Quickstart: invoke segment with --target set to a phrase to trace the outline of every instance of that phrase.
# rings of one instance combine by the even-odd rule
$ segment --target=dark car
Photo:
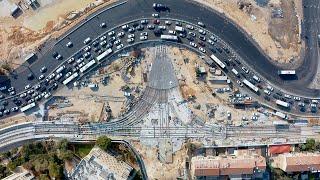
[[[194,38],[193,38],[189,36],[186,38],[190,41],[194,41]]]
[[[58,56],[58,52],[53,52],[52,57],[55,58]]]
[[[2,101],[2,105],[5,106],[7,106],[9,104],[7,100],[3,100],[5,101]]]
[[[27,79],[30,80],[34,79],[34,75],[31,73],[30,73],[27,75]]]
[[[145,28],[144,27],[143,25],[139,25],[139,27],[138,25],[136,29],[140,31],[141,31]]]
[[[200,41],[201,42],[198,42],[199,45],[203,47],[205,47],[205,43]]]

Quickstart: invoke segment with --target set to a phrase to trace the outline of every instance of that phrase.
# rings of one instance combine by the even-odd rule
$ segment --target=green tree
[[[68,150],[64,151],[60,151],[60,154],[59,158],[65,161],[66,160],[71,160],[73,158],[73,154],[72,151]]]
[[[311,139],[307,139],[306,142],[306,150],[309,151],[314,151],[315,150],[315,146],[316,142],[315,144],[315,139],[309,138]]]
[[[50,180],[50,179],[47,174],[40,174],[39,176],[39,180]]]
[[[10,175],[11,173],[8,168],[4,166],[1,164],[0,165],[0,177],[1,179],[6,177]]]
[[[96,145],[102,149],[105,150],[109,149],[108,148],[111,144],[111,139],[106,136],[100,136],[96,141]]]
[[[11,65],[7,62],[1,65],[1,67],[5,70],[9,72],[13,69],[12,68]]]
[[[59,151],[60,150],[64,151],[67,150],[68,146],[68,142],[69,143],[67,139],[65,139],[61,140],[58,144]]]
[[[48,169],[49,171],[49,175],[51,178],[52,179],[61,179],[63,175],[63,170],[61,166],[55,163],[52,163],[52,161],[49,165]]]

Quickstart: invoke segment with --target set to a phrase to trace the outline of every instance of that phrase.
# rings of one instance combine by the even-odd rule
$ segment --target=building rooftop
[[[18,172],[16,172],[7,177],[1,180],[34,180],[35,178],[33,174],[27,170],[21,167],[19,167],[18,170]]]
[[[268,153],[272,155],[276,154],[289,153],[291,150],[291,145],[287,144],[289,145],[273,145],[269,146],[268,151],[270,152]]]
[[[255,156],[216,156],[204,157],[200,156],[192,158],[192,169],[195,177],[196,176],[212,176],[231,175],[254,174],[255,170],[265,170],[266,166],[266,162],[264,157],[257,155],[253,155]]]
[[[279,168],[286,172],[294,172],[313,171],[320,171],[320,153],[286,153],[284,154],[280,154],[277,156],[271,158],[272,162],[272,166],[276,168]]]
[[[128,179],[129,175],[133,168],[124,162],[122,161],[118,161],[115,157],[104,151],[96,147],[94,147],[86,157],[84,157],[74,170],[71,175],[71,178],[75,180],[98,180],[115,179],[119,180],[124,179]]]

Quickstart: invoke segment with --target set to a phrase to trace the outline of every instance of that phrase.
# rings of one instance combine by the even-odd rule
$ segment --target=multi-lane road
[[[157,13],[152,7],[153,2],[142,0],[133,0],[117,3],[92,15],[84,21],[57,40],[54,46],[45,52],[38,53],[38,59],[32,63],[26,62],[7,78],[3,77],[4,81],[1,82],[1,93],[4,99],[11,97],[11,99],[1,101],[8,106],[0,109],[7,114],[10,109],[16,111],[11,107],[19,106],[29,104],[37,97],[41,98],[41,93],[37,93],[27,90],[26,85],[32,87],[38,84],[42,86],[39,90],[45,92],[54,90],[61,85],[53,80],[46,82],[46,78],[65,61],[71,57],[77,59],[83,56],[84,40],[89,37],[93,40],[110,31],[114,28],[133,21],[148,18],[155,19],[150,14]],[[187,0],[170,1],[166,0],[162,0],[158,2],[168,6],[171,10],[159,12],[160,18],[165,18],[184,21],[190,24],[196,24],[200,21],[204,23],[207,31],[213,33],[220,41],[220,48],[230,46],[231,51],[234,51],[238,58],[247,65],[251,72],[256,73],[264,79],[268,79],[268,83],[273,84],[281,90],[284,89],[296,95],[318,97],[320,91],[307,88],[307,86],[312,80],[317,69],[318,59],[318,54],[316,36],[318,26],[314,25],[312,20],[318,11],[319,7],[316,1],[304,1],[305,27],[306,46],[305,59],[300,67],[296,70],[298,75],[296,80],[286,81],[282,79],[278,76],[278,68],[271,63],[269,59],[252,40],[242,30],[229,20],[216,12],[203,6]],[[52,55],[56,52],[62,56],[59,60],[55,59]],[[9,91],[10,87],[14,87],[15,95],[11,96]],[[149,39],[155,39],[154,33],[149,33]],[[182,37],[182,44],[189,44],[189,42]],[[102,23],[106,23],[108,27],[104,28],[99,27]],[[66,47],[67,42],[72,42],[73,47]],[[63,75],[64,77],[68,71],[75,71],[69,67]],[[46,67],[46,72],[40,72],[41,67]],[[45,77],[40,82],[39,78],[42,74]],[[27,78],[31,73],[34,77],[33,79]],[[24,96],[21,100],[21,92]],[[121,43],[127,46],[126,42]],[[29,91],[26,95],[23,93]]]

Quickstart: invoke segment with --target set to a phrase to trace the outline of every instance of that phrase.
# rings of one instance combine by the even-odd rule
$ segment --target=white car
[[[239,80],[235,81],[242,87],[243,87],[243,85],[241,81]]]
[[[82,67],[87,63],[83,62],[78,65],[80,69]]]
[[[122,37],[126,34],[123,32],[119,32],[117,35],[117,37]]]
[[[91,38],[89,37],[85,39],[83,43],[85,44],[89,44],[87,43],[91,42]]]
[[[171,25],[171,21],[166,20],[165,23],[167,25]]]
[[[148,24],[148,20],[145,19],[140,21],[142,25],[143,24]]]
[[[60,73],[56,75],[55,80],[59,80],[62,76],[62,73]]]
[[[72,74],[72,72],[68,72],[65,76],[67,78],[71,76]]]
[[[39,84],[37,85],[36,85],[32,88],[35,90],[36,90],[40,89],[41,85]]]
[[[104,41],[107,37],[106,36],[102,36],[101,38],[100,36],[100,41]]]
[[[99,45],[103,46],[107,44],[107,41],[105,40],[99,43],[101,44]]]
[[[127,39],[127,42],[130,43],[134,42],[134,38],[131,38]]]
[[[158,26],[158,28],[162,30],[166,30],[166,26]]]
[[[140,40],[143,41],[148,39],[148,37],[146,36],[140,36]]]
[[[199,21],[197,24],[202,27],[205,27],[205,24],[204,23]]]
[[[58,60],[62,59],[62,56],[59,54],[58,54],[55,59]]]
[[[288,99],[291,99],[293,97],[291,95],[285,94],[284,93],[284,97]]]
[[[70,41],[65,45],[70,48],[71,46],[72,48],[73,43]]]
[[[154,13],[153,12],[152,17],[158,18],[159,16],[159,14],[158,13]]]
[[[170,30],[167,32],[172,35],[176,35],[176,31]]]
[[[129,33],[128,38],[134,38],[136,36],[134,34],[130,34]]]
[[[35,90],[31,89],[27,91],[28,94],[32,94],[34,91]]]
[[[15,91],[12,91],[8,94],[13,95],[15,94]]]
[[[114,31],[110,31],[109,33],[108,31],[108,36],[114,36],[115,34],[115,32]]]
[[[118,45],[122,42],[119,40],[118,40],[114,42],[114,45]]]
[[[91,53],[90,52],[86,52],[83,56],[86,58],[90,57],[91,55]]]
[[[209,44],[214,45],[215,43],[210,39],[208,40]]]
[[[74,62],[75,58],[74,60],[74,57],[72,57],[66,61],[70,64],[73,62]]]
[[[91,48],[91,46],[86,46],[83,50],[86,52],[90,50]]]
[[[206,33],[206,31],[202,29],[199,29],[198,32],[203,35],[207,34]]]
[[[199,50],[204,53],[206,53],[206,50],[204,48],[200,47],[199,46]]]
[[[30,84],[29,84],[25,86],[25,90],[29,89],[31,86]]]
[[[190,42],[190,45],[196,48],[197,46],[198,45],[192,42]]]
[[[300,97],[296,97],[296,96],[292,98],[296,101],[300,101],[302,99]]]
[[[105,28],[106,27],[106,23],[101,23],[100,26],[101,28]]]
[[[140,36],[148,36],[148,33],[147,32],[144,32],[140,33]]]
[[[27,93],[22,93],[21,95],[20,93],[20,98],[23,98],[27,96]]]
[[[263,90],[265,91],[263,92],[269,96],[271,95],[271,92],[267,90]]]
[[[247,68],[243,66],[241,69],[247,74],[249,73],[249,70]]]
[[[123,48],[124,45],[122,44],[119,45],[115,48],[118,50],[122,48]]]
[[[48,76],[49,80],[53,79],[55,76],[55,74],[53,73]]]
[[[78,64],[79,64],[84,61],[84,58],[80,58],[75,62]]]
[[[191,25],[187,24],[186,27],[187,28],[191,30],[193,30],[195,28]]]
[[[127,25],[123,25],[122,28],[124,30],[128,29],[130,27]]]

